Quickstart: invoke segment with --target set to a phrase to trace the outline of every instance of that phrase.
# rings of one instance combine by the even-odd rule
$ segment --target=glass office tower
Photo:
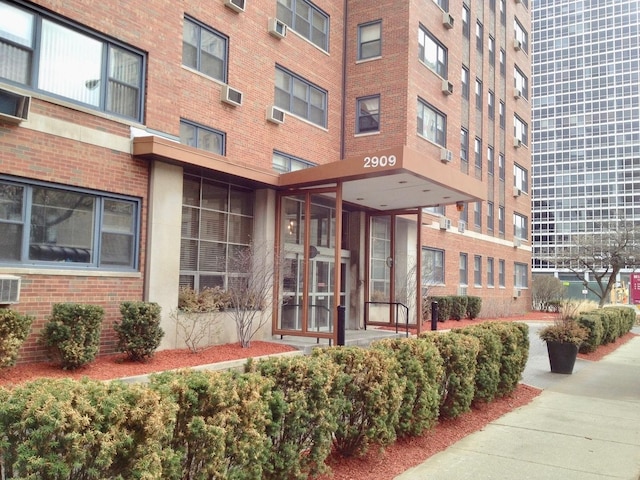
[[[576,280],[575,275],[556,270],[552,259],[559,249],[575,244],[576,237],[602,234],[622,221],[640,222],[640,93],[639,0],[534,0],[532,4],[532,66],[533,94],[532,99],[533,137],[532,146],[533,190],[532,213],[533,273],[553,273],[563,280]]]

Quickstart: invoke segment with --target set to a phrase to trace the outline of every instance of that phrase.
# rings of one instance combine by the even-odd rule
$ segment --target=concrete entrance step
[[[358,346],[367,347],[374,341],[386,338],[402,338],[406,337],[406,332],[401,331],[397,334],[393,331],[378,329],[374,327],[370,327],[366,330],[346,330],[345,335],[345,344],[348,346]],[[319,339],[319,343],[316,338],[285,335],[282,339],[278,335],[273,337],[272,342],[286,344],[302,351],[306,354],[310,354],[314,348],[321,347],[325,347],[329,346],[329,339]]]

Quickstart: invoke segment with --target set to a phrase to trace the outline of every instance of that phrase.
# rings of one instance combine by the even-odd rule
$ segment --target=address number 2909
[[[381,156],[374,156],[370,157],[368,156],[363,158],[364,164],[364,168],[374,168],[390,166],[395,166],[397,161],[395,155],[390,155],[388,156],[385,155]]]

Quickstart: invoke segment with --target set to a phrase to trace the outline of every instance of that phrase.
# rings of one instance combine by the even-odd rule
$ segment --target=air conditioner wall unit
[[[452,95],[454,91],[454,87],[452,83],[445,79],[443,79],[441,88],[442,92],[446,95]]]
[[[440,160],[444,163],[448,163],[452,161],[453,157],[453,155],[452,151],[444,148],[443,147],[440,151]]]
[[[285,38],[287,34],[287,25],[283,22],[275,18],[269,18],[268,29],[269,33],[273,36],[279,39]]]
[[[514,248],[518,248],[522,246],[522,240],[520,238],[516,237],[513,241]]]
[[[521,50],[522,48],[522,44],[520,40],[516,39],[514,39],[513,45],[515,50]]]
[[[30,109],[31,97],[7,90],[4,89],[0,89],[0,122],[5,122],[17,124],[28,119]]]
[[[285,112],[279,108],[272,105],[267,108],[266,120],[272,123],[279,124],[283,124],[285,120]]]
[[[228,104],[235,106],[241,106],[243,101],[243,96],[242,92],[233,88],[226,84],[222,86],[221,93],[221,101]]]
[[[224,2],[225,6],[238,13],[244,12],[246,7],[246,1],[244,0],[225,0]]]
[[[443,12],[443,25],[448,29],[452,29],[454,26],[454,19],[452,16],[449,12]]]
[[[19,302],[21,282],[21,277],[9,275],[0,275],[0,305],[14,304]]]
[[[516,187],[514,187],[513,191],[513,195],[514,197],[518,197],[522,195],[522,190],[520,188]]]
[[[522,292],[521,290],[516,287],[515,287],[513,291],[513,298],[519,298],[521,296]]]
[[[522,140],[519,138],[514,138],[514,146],[515,148],[519,148],[522,147]]]
[[[514,92],[514,98],[518,99],[522,98],[522,91],[519,89],[515,89]]]
[[[464,233],[466,229],[466,224],[464,221],[460,220],[458,223],[458,232],[460,233]]]
[[[443,230],[447,230],[451,228],[451,221],[449,218],[445,217],[440,217],[439,224],[440,229]]]
[[[457,291],[457,295],[460,296],[466,296],[468,291],[466,286],[459,286]]]

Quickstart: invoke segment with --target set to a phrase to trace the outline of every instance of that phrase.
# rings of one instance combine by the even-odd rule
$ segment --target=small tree
[[[161,308],[156,302],[128,301],[120,303],[121,322],[116,322],[113,326],[118,338],[117,350],[125,353],[131,361],[142,361],[151,357],[159,346],[164,333],[160,325],[160,318]]]
[[[535,310],[547,311],[554,306],[558,307],[564,297],[565,291],[562,281],[550,274],[539,274],[533,275],[532,284],[532,296],[533,306]]]
[[[230,276],[227,291],[229,298],[229,304],[227,310],[235,321],[238,340],[243,348],[249,347],[252,339],[259,330],[269,321],[271,308],[273,301],[272,291],[275,275],[275,263],[273,255],[273,250],[266,247],[252,244],[246,247],[237,249],[228,259],[229,263],[229,270],[236,276]]]
[[[556,268],[566,268],[575,274],[578,279],[584,281],[584,287],[599,298],[599,307],[604,306],[616,281],[619,272],[624,268],[634,269],[640,267],[640,230],[631,222],[622,220],[612,222],[604,228],[602,232],[596,232],[591,235],[583,235],[574,237],[572,245],[559,247],[555,257],[548,259],[551,264],[555,264]],[[587,281],[586,274],[595,281],[595,286]]]

